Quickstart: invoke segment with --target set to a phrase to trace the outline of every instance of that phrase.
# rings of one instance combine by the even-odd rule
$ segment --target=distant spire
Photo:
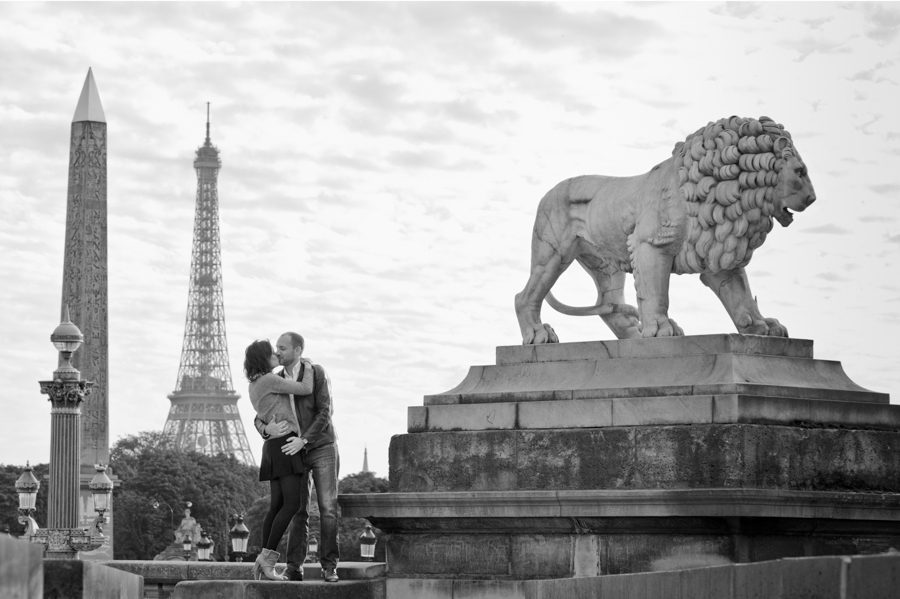
[[[206,133],[205,146],[211,146],[210,131],[210,104],[211,103],[207,102],[207,116],[206,129]]]
[[[362,472],[365,473],[369,472],[368,460],[367,453],[367,448],[368,447],[364,446],[364,459],[363,463]]]
[[[94,79],[90,66],[88,71],[72,122],[81,122],[86,121],[106,123],[105,116]]]

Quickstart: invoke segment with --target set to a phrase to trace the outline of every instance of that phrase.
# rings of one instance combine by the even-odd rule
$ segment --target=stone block
[[[681,592],[680,599],[698,599],[702,598],[719,599],[732,599],[734,568],[730,565],[689,569],[680,571],[679,587]]]
[[[742,460],[739,451],[742,446],[743,430],[736,426],[647,426],[634,428],[635,461],[634,468],[635,476],[640,482],[637,486],[648,488],[676,488],[731,487],[742,486]]]
[[[612,400],[612,426],[662,425],[671,424],[706,424],[711,423],[713,414],[713,396],[678,396],[635,398],[627,398]]]
[[[601,575],[601,555],[603,547],[602,539],[597,535],[576,535],[574,539],[573,560],[573,577],[593,577]]]
[[[529,580],[539,578],[569,578],[574,576],[573,561],[574,540],[568,535],[532,534],[520,534],[513,537],[511,543],[511,574],[513,579],[520,580]]]
[[[188,581],[177,583],[172,599],[386,599],[385,579],[362,581],[340,581],[336,583],[327,583],[323,581],[305,581],[301,583],[266,581]]]
[[[516,403],[486,403],[480,404],[437,406],[428,406],[427,427],[428,431],[447,431],[510,430],[516,428]]]
[[[408,413],[407,433],[413,433],[424,432],[428,430],[428,407],[413,406],[407,407]]]
[[[873,556],[855,556],[850,559],[850,563],[847,569],[847,588],[846,599],[897,599],[900,595],[900,553],[895,552],[889,554]]]
[[[784,597],[791,599],[846,599],[844,593],[844,585],[847,567],[851,561],[849,557],[815,557],[813,558],[791,558],[782,560],[780,569],[782,581],[781,590]]]
[[[71,599],[142,599],[144,594],[144,581],[140,576],[95,563],[78,560],[45,560],[43,565],[44,571],[44,596]]]
[[[529,585],[525,582],[512,580],[482,581],[458,580],[453,583],[453,599],[527,599]]]
[[[515,433],[511,431],[486,431],[482,432],[455,432],[397,435],[392,438],[390,448],[390,474],[391,490],[397,492],[414,492],[516,489],[516,442]]]
[[[510,536],[501,534],[483,535],[471,534],[438,534],[388,535],[386,541],[387,561],[390,565],[389,577],[401,577],[426,576],[436,578],[470,577],[475,578],[507,578],[511,576],[512,560]]]
[[[608,428],[602,429],[554,430],[530,430],[517,433],[517,451],[518,455],[516,479],[520,489],[580,489],[617,488],[635,485],[634,436],[636,430],[629,428]]]
[[[453,589],[454,581],[450,579],[399,578],[387,578],[386,583],[386,596],[390,599],[453,599]]]
[[[549,401],[518,403],[518,429],[524,429],[595,428],[613,426],[613,412],[611,400],[595,399],[588,400]]]
[[[41,546],[31,543],[24,539],[15,539],[6,535],[0,535],[0,597],[7,599],[39,599],[43,596],[44,574],[42,559],[43,551]]]
[[[751,564],[734,564],[734,587],[733,599],[793,599],[783,595],[781,584],[781,570],[784,565],[780,562],[767,562]]]

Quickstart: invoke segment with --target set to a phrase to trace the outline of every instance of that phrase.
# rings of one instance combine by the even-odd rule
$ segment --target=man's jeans
[[[338,491],[339,457],[337,445],[333,444],[309,450],[304,457],[305,463],[311,469],[305,476],[307,480],[306,492],[300,509],[294,516],[290,525],[286,559],[289,569],[300,570],[306,558],[309,534],[309,513],[308,508],[313,482],[315,485],[320,515],[321,534],[319,540],[319,560],[323,569],[336,568],[339,560],[338,535]]]

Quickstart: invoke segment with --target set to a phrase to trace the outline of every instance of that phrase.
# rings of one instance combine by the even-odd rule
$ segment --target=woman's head
[[[277,357],[275,357],[273,348],[271,344],[268,340],[257,340],[250,344],[245,351],[244,373],[248,381],[252,382],[264,374],[270,373],[277,364]]]

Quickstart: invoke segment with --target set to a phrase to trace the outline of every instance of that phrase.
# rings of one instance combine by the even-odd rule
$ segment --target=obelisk
[[[82,379],[93,382],[93,389],[82,405],[80,512],[80,526],[88,526],[94,517],[92,497],[87,485],[96,472],[93,464],[109,462],[108,407],[108,296],[107,273],[107,123],[91,68],[89,68],[71,125],[67,202],[66,234],[61,310],[61,316],[68,305],[72,321],[84,334],[83,347],[73,355],[72,365],[81,372]],[[110,538],[110,544],[83,557],[90,559],[112,559],[112,510],[109,511],[109,522],[104,531]]]

